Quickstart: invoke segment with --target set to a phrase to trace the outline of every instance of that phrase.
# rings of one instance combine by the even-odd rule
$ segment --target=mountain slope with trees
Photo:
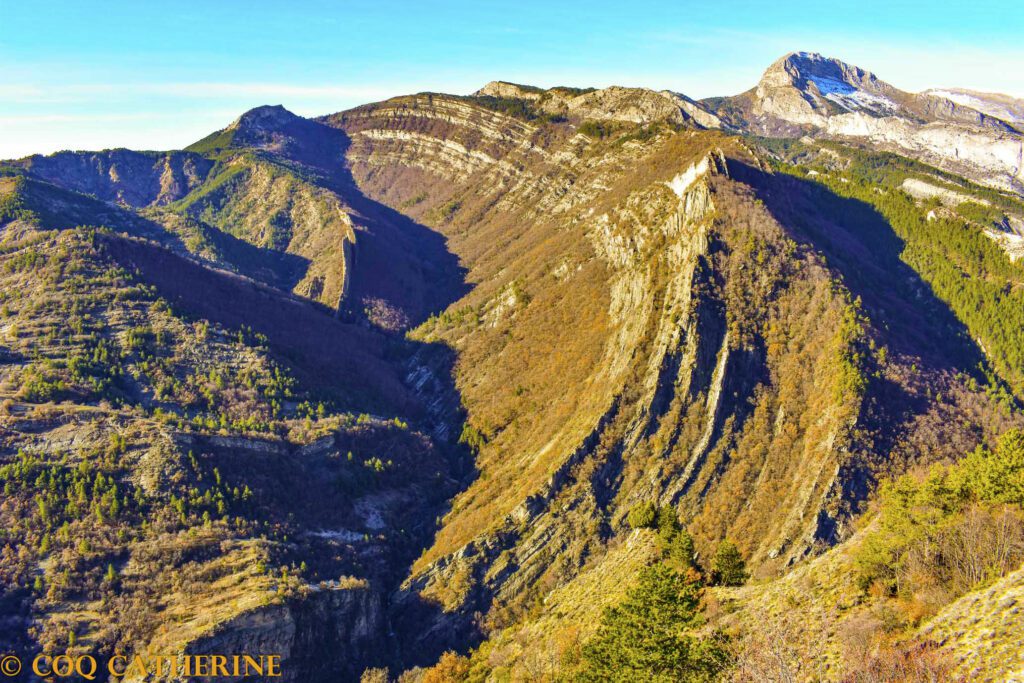
[[[261,642],[287,651],[290,680],[356,679],[367,667],[406,671],[412,680],[627,679],[642,671],[666,680],[741,677],[772,655],[796,676],[838,678],[912,666],[926,672],[967,671],[963,648],[928,639],[962,621],[958,604],[1014,575],[1020,503],[1002,488],[1017,478],[1016,429],[1023,428],[1020,299],[1024,267],[1007,247],[1024,212],[1019,197],[897,155],[840,140],[760,138],[749,127],[739,102],[705,102],[639,89],[539,89],[496,81],[474,95],[412,94],[310,121],[279,107],[258,107],[181,152],[64,153],[4,163],[0,169],[0,454],[3,600],[8,649],[65,648],[102,655],[145,647],[236,652]],[[1006,553],[962,559],[965,536],[998,534]],[[841,77],[910,109],[918,105],[852,68]],[[756,638],[758,622],[782,635],[775,644]],[[783,618],[795,604],[808,615],[802,625]],[[826,630],[820,657],[810,653],[818,627]]]

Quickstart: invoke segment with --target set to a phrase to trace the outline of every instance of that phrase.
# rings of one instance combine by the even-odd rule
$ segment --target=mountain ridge
[[[77,610],[86,598],[127,606],[152,593],[168,606],[151,617],[155,626],[201,603],[212,620],[192,619],[163,637],[131,623],[139,643],[234,650],[265,642],[291,651],[292,676],[325,681],[333,674],[315,665],[310,642],[345,653],[343,677],[355,681],[362,668],[429,666],[447,649],[505,647],[484,663],[495,676],[527,674],[534,663],[507,634],[595,617],[577,604],[583,587],[611,579],[622,589],[641,565],[658,561],[659,543],[629,519],[644,504],[673,511],[705,567],[720,540],[731,539],[759,585],[775,586],[825,552],[846,551],[878,485],[893,475],[957,459],[1022,421],[1022,268],[1003,252],[1024,203],[951,173],[828,134],[828,121],[851,114],[882,121],[876,100],[857,100],[863,92],[902,108],[901,127],[966,126],[955,110],[929,109],[862,70],[807,56],[772,66],[758,125],[793,126],[775,140],[750,134],[754,100],[695,102],[675,93],[626,88],[546,90],[494,81],[473,95],[410,94],[309,120],[276,105],[256,108],[179,153],[68,154],[6,164],[0,177],[3,301],[0,391],[5,400],[1,457],[18,506],[32,509],[39,467],[57,483],[92,461],[127,491],[168,469],[180,484],[171,500],[155,486],[116,524],[133,542],[119,546],[104,503],[96,533],[76,525],[71,540],[47,536],[56,517],[38,514],[13,537],[25,564],[7,563],[25,614],[58,643],[69,606],[83,647],[110,648],[127,612]],[[180,568],[252,588],[218,595],[216,583],[199,583],[194,603],[147,560],[154,540],[187,544]],[[130,426],[126,451],[83,436],[86,447],[69,450],[62,422],[72,413]],[[190,160],[204,171],[166,191],[160,181],[170,159]],[[53,542],[69,557],[67,590],[37,591],[65,580],[47,569]],[[306,476],[334,503],[316,510],[300,494]],[[69,297],[66,311],[46,293],[53,284]],[[282,364],[277,374],[255,371],[263,357]],[[287,475],[287,496],[273,486],[275,466]],[[821,117],[825,132],[813,133],[799,117]],[[268,505],[264,513],[248,504],[242,486]],[[189,525],[206,529],[199,540],[180,540]],[[336,625],[313,638],[317,621]],[[537,640],[545,654],[562,646]]]

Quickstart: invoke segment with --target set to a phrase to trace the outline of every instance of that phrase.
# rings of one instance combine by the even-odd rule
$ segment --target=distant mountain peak
[[[221,150],[246,148],[261,150],[290,157],[294,160],[314,165],[321,163],[333,163],[337,159],[342,142],[337,132],[316,122],[297,115],[280,105],[265,105],[248,110],[224,129],[218,131],[190,146],[188,150],[204,153],[214,153]]]
[[[265,105],[253,108],[244,113],[229,126],[229,130],[277,130],[301,119],[282,105]]]
[[[931,90],[920,93],[905,92],[858,66],[814,52],[789,52],[770,64],[754,88],[735,97],[706,99],[700,103],[728,127],[770,137],[801,137],[807,135],[836,139],[854,139],[868,142],[882,149],[898,152],[998,188],[1024,193],[1024,170],[1020,161],[1024,118],[1024,101],[1007,96],[952,89]]]
[[[775,61],[765,72],[756,90],[766,113],[781,115],[788,120],[818,125],[823,117],[836,113],[861,111],[875,115],[887,115],[897,111],[902,93],[870,72],[837,59],[810,52],[792,52]]]

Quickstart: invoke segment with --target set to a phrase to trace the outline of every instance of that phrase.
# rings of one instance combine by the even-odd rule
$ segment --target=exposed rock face
[[[1014,98],[955,89],[926,91],[919,94],[904,92],[859,67],[814,53],[794,52],[779,59],[768,68],[755,88],[739,96],[697,103],[677,93],[615,87],[582,92],[561,88],[545,90],[498,81],[489,83],[475,94],[525,100],[547,113],[573,117],[646,123],[657,121],[692,124],[704,128],[733,128],[770,136],[800,136],[809,132],[841,139],[863,140],[877,147],[902,153],[994,187],[1024,194],[1024,153],[1021,126],[1024,121],[1024,103]]]
[[[375,663],[386,664],[389,656],[389,633],[381,596],[366,586],[315,588],[304,596],[289,599],[282,603],[256,608],[217,625],[213,631],[186,643],[172,645],[162,644],[169,651],[192,655],[244,655],[273,654],[280,656],[280,677],[255,677],[251,680],[284,681],[291,683],[326,683],[339,680],[357,680],[363,669]],[[156,680],[169,681],[192,680],[173,676]],[[126,683],[140,683],[141,677],[127,677]],[[227,681],[231,678],[211,677],[215,681]]]
[[[681,111],[695,123],[703,128],[714,129],[725,129],[729,127],[717,116],[701,104],[680,93],[668,91],[662,91],[659,93],[669,98],[679,107]]]
[[[197,154],[184,152],[152,153],[118,149],[90,153],[62,152],[47,156],[36,155],[18,162],[37,176],[64,187],[95,196],[102,200],[122,203],[134,207],[168,204],[181,198],[197,187],[204,181],[213,163]]]
[[[149,495],[160,495],[192,449],[207,453],[226,477],[253,485],[263,510],[294,524],[281,552],[367,567],[368,585],[306,585],[278,601],[280,575],[255,569],[268,550],[253,537],[216,544],[204,603],[183,591],[165,591],[161,618],[181,629],[153,642],[207,653],[270,649],[283,654],[291,681],[352,679],[367,665],[429,663],[447,647],[463,647],[477,636],[478,615],[498,624],[516,620],[538,595],[560,587],[563,594],[624,576],[658,552],[653,541],[626,529],[627,511],[642,501],[673,507],[705,556],[718,540],[730,536],[759,576],[779,574],[823,544],[843,540],[877,469],[895,467],[920,431],[928,460],[953,457],[991,428],[994,399],[967,383],[962,357],[919,337],[927,330],[960,339],[948,313],[894,251],[867,242],[892,238],[891,227],[854,208],[807,179],[769,172],[762,152],[713,127],[858,138],[972,171],[1001,168],[1012,186],[1015,133],[1009,125],[945,100],[906,95],[858,68],[804,53],[773,64],[757,90],[719,115],[679,94],[630,88],[544,90],[494,81],[471,98],[429,94],[396,98],[310,122],[277,107],[258,107],[195,146],[219,164],[162,210],[158,193],[138,194],[149,216],[193,221],[288,263],[284,288],[344,313],[344,323],[299,299],[171,255],[139,240],[101,235],[95,239],[115,261],[197,316],[216,318],[233,329],[251,325],[322,381],[381,391],[379,406],[416,421],[413,435],[399,421],[360,416],[347,444],[341,432],[300,447],[245,437],[197,436],[144,456],[135,475]],[[392,474],[411,478],[353,496],[346,492],[352,453],[404,454]],[[959,204],[959,193],[915,180],[901,189]],[[441,463],[435,448],[461,437],[475,457],[452,449],[452,463]],[[116,201],[121,174],[105,172],[96,187]],[[581,123],[612,121],[610,136],[580,133]],[[455,484],[445,473],[462,479],[444,519],[435,518]]]
[[[536,101],[540,99],[545,92],[541,89],[503,81],[491,81],[473,94],[479,96],[490,96],[502,98],[522,99],[532,101]]]
[[[640,88],[609,87],[589,93],[583,94],[569,100],[564,105],[568,114],[591,119],[613,119],[645,124],[657,121],[667,121],[671,123],[683,123],[694,121],[705,127],[718,127],[717,117],[703,109],[691,101],[667,92],[655,92]]]
[[[959,88],[940,89],[940,88],[926,90],[923,94],[932,96],[970,108],[994,118],[1000,119],[1015,125],[1024,123],[1024,100],[1001,94],[980,92],[972,90]]]
[[[755,91],[754,113],[771,115],[793,123],[806,123],[821,127],[829,116],[860,112],[878,117],[893,116],[916,119],[920,122],[941,121],[969,124],[1000,131],[1014,130],[1004,121],[940,96],[933,91],[916,95],[904,92],[877,78],[874,74],[834,58],[826,58],[819,54],[799,52],[790,54],[773,63],[765,72]]]
[[[828,59],[814,53],[792,53],[772,64],[765,72],[755,91],[754,114],[777,117],[791,123],[821,126],[827,117],[839,108],[847,110],[862,110],[881,115],[894,111],[899,93],[891,86],[879,80],[872,74],[834,59]]]
[[[824,131],[829,135],[841,138],[863,139],[881,148],[897,151],[939,167],[956,172],[983,184],[1020,193],[1024,191],[1024,138],[1018,133],[940,122],[919,124],[903,118],[890,117],[876,118],[859,113],[829,118]]]
[[[535,104],[540,110],[551,114],[579,119],[610,120],[644,124],[661,121],[677,124],[691,123],[704,128],[722,128],[722,121],[702,105],[680,94],[667,91],[658,92],[647,89],[614,86],[602,89],[582,89],[554,88],[546,90],[499,81],[492,81],[473,95],[525,100]]]
[[[813,53],[790,53],[770,66],[754,90],[734,98],[727,98],[719,110],[731,124],[765,135],[797,136],[810,132],[835,138],[863,140],[877,147],[905,154],[997,188],[1024,192],[1024,137],[1015,126],[1013,103],[996,108],[982,100],[960,96],[946,97],[939,90],[913,94],[901,91],[858,67]],[[992,111],[1011,114],[1011,118],[1006,120],[993,116]],[[980,109],[971,107],[970,103],[979,103]]]

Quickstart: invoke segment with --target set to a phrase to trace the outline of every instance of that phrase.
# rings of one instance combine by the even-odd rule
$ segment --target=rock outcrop
[[[364,669],[375,664],[387,665],[391,654],[390,637],[381,595],[356,581],[354,586],[342,587],[335,586],[315,587],[304,595],[253,609],[217,624],[210,630],[185,643],[160,643],[155,646],[184,655],[256,656],[272,654],[278,657],[280,675],[258,680],[277,680],[292,683],[305,683],[316,681],[357,680]],[[152,680],[169,683],[194,679],[179,676],[149,677],[131,675],[123,679],[128,683]],[[213,676],[209,680],[224,682],[233,678]]]
[[[841,139],[856,140],[916,158],[990,186],[1019,193],[1024,192],[1024,137],[1017,126],[1012,102],[997,107],[982,100],[955,95],[947,98],[942,91],[928,91],[918,94],[903,92],[861,68],[814,53],[797,52],[787,55],[770,65],[753,91],[718,102],[718,113],[731,125],[764,135],[797,137],[807,133]],[[992,114],[997,111],[1011,117],[1005,120]]]
[[[730,537],[759,579],[783,575],[825,546],[845,540],[876,479],[890,471],[956,457],[1004,424],[995,394],[1012,390],[974,371],[986,357],[927,277],[902,258],[904,244],[869,202],[875,189],[913,215],[913,195],[946,203],[915,223],[927,227],[974,195],[930,170],[887,180],[852,200],[836,187],[864,188],[852,145],[798,143],[811,172],[736,131],[849,139],[903,152],[1014,189],[1020,178],[1020,136],[1011,123],[942,98],[904,94],[861,69],[815,55],[793,54],[772,65],[757,89],[723,104],[635,88],[546,89],[493,81],[471,97],[413,94],[308,121],[278,106],[256,108],[184,152],[158,155],[115,152],[39,158],[21,164],[25,177],[0,178],[0,189],[13,196],[5,236],[32,236],[43,213],[55,235],[16,242],[1,255],[7,289],[47,304],[15,305],[15,321],[4,322],[0,389],[20,400],[88,380],[70,373],[106,353],[106,346],[39,366],[37,379],[21,368],[58,336],[28,317],[44,310],[56,330],[65,311],[88,303],[99,335],[63,334],[76,345],[102,338],[121,354],[124,410],[75,395],[51,409],[137,426],[132,456],[115,452],[116,476],[149,502],[123,523],[133,540],[101,539],[107,554],[90,569],[95,594],[117,588],[161,622],[132,625],[148,644],[197,653],[271,649],[285,656],[290,680],[354,680],[363,666],[431,664],[445,648],[466,648],[487,628],[518,622],[547,594],[581,619],[580,595],[605,581],[622,581],[659,554],[653,535],[628,529],[627,513],[639,503],[669,507],[685,523],[702,558]],[[54,455],[73,446],[79,425],[36,424],[12,406],[6,456],[26,446]],[[92,226],[130,216],[118,231],[58,232],[84,213]],[[27,189],[52,198],[53,216],[21,200]],[[205,259],[183,257],[142,236],[161,235]],[[280,372],[255,381],[271,359],[295,370],[295,385]],[[1005,197],[985,190],[992,201],[971,207],[982,222]],[[97,272],[92,292],[78,285],[83,262]],[[55,608],[40,621],[51,635],[63,628]],[[51,281],[82,303],[49,300]],[[151,338],[189,346],[144,353]],[[95,458],[105,442],[96,439],[74,457]],[[176,569],[165,575],[161,543],[172,549]],[[1018,333],[986,320],[1002,341]],[[187,361],[158,384],[148,376]],[[979,236],[986,258],[1003,257]],[[27,477],[23,505],[34,503]],[[333,392],[326,406],[313,391]],[[103,613],[116,626],[128,616]]]
[[[93,195],[102,200],[120,203],[131,207],[162,206],[178,200],[202,184],[214,164],[198,154],[183,152],[159,153],[117,149],[98,152],[59,152],[48,156],[36,155],[17,162],[36,176],[66,188]]]
[[[722,128],[721,120],[701,104],[681,94],[668,91],[654,91],[643,88],[632,88],[615,86],[599,89],[552,88],[547,90],[500,81],[491,81],[473,95],[523,100],[532,104],[539,110],[551,115],[570,117],[578,120],[619,121],[643,124],[666,122],[674,124],[689,124],[704,128]]]
[[[1016,126],[1024,123],[1024,100],[1001,94],[980,92],[961,88],[937,88],[924,91],[923,95],[930,95],[977,111],[994,118],[1003,120]]]

